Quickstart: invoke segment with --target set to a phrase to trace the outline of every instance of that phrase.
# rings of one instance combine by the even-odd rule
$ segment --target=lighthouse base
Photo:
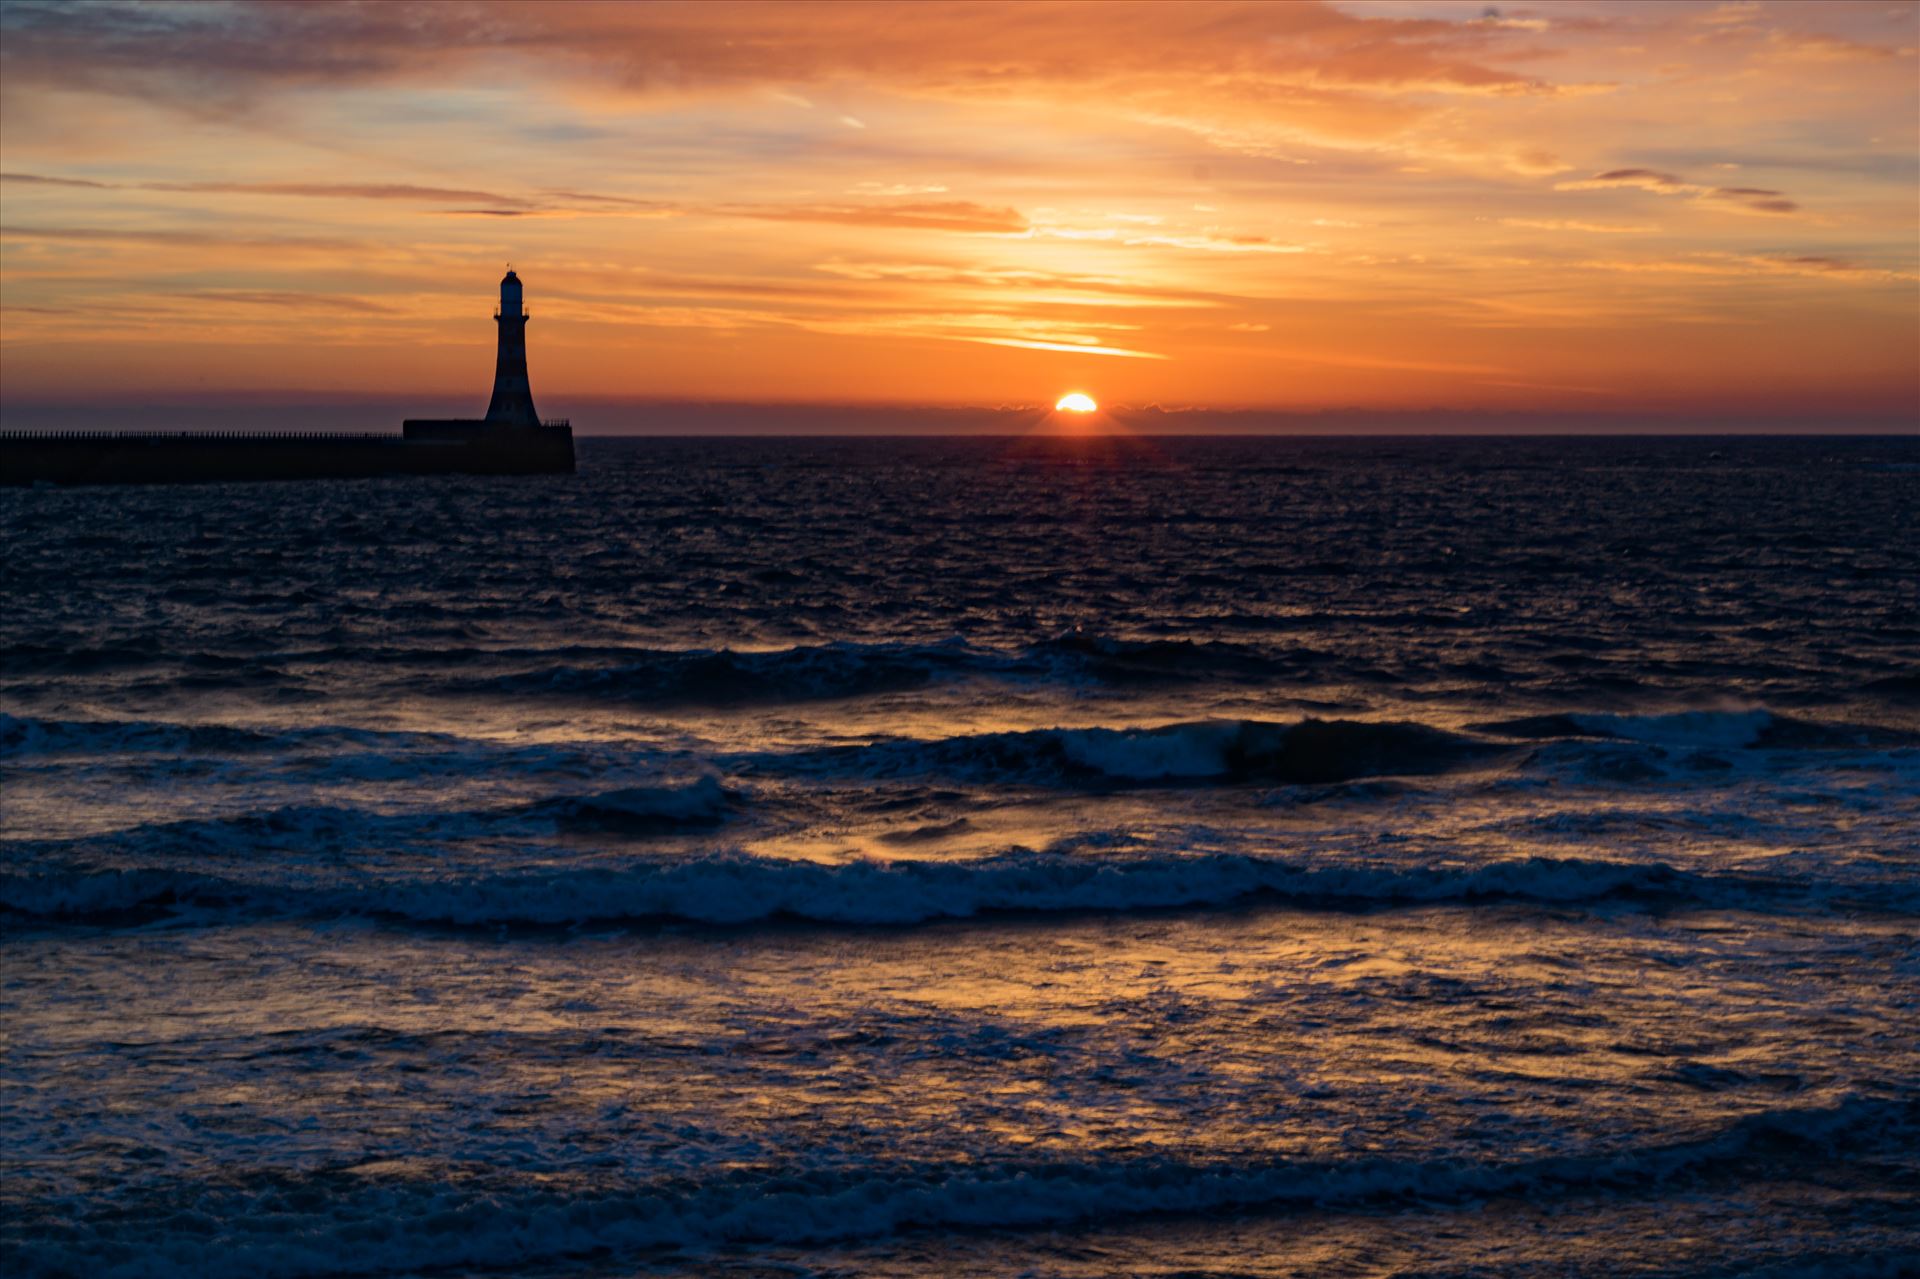
[[[453,449],[461,464],[447,468],[467,473],[496,474],[574,473],[576,467],[570,423],[560,422],[530,427],[508,426],[483,419],[408,419],[402,423],[405,443],[424,449]]]

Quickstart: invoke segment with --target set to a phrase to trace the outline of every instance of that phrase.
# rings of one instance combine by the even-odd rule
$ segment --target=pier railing
[[[87,441],[187,440],[197,442],[251,442],[366,441],[403,442],[401,434],[384,432],[268,431],[155,431],[92,429],[43,430],[22,429],[0,430],[0,441],[40,442],[72,440]]]
[[[0,441],[38,443],[61,441],[107,441],[274,442],[404,442],[403,434],[388,432],[281,431],[240,430],[183,430],[49,429],[11,428],[0,430]],[[540,421],[542,428],[570,429],[570,418],[553,418]],[[475,419],[474,426],[486,425]]]

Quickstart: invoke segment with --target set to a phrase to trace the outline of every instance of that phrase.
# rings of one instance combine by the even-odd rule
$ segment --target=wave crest
[[[1340,907],[1513,900],[1565,904],[1633,897],[1745,906],[1791,891],[1783,882],[1681,871],[1667,865],[1537,857],[1472,866],[1329,865],[1250,855],[1092,857],[1022,851],[969,861],[865,861],[831,864],[730,854],[617,867],[283,886],[159,869],[22,873],[0,876],[0,909],[43,919],[86,919],[188,906],[274,915],[372,915],[425,924],[547,926],[650,919],[735,926],[784,918],[835,925],[903,925],[997,913],[1114,912],[1224,906],[1262,898]]]
[[[747,762],[759,766],[880,779],[942,773],[989,782],[1112,785],[1191,781],[1297,784],[1331,783],[1378,776],[1430,774],[1462,766],[1487,756],[1496,748],[1476,740],[1418,724],[1309,720],[1292,723],[1246,720],[1200,721],[1145,728],[1038,729],[931,740],[913,739],[825,749],[779,757],[761,756]]]

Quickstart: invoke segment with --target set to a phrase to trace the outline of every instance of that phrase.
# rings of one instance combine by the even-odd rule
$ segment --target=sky
[[[1912,426],[1920,417],[1920,3],[1294,3],[532,4],[74,4],[3,0],[0,20],[0,424],[21,426],[155,404],[477,413],[491,383],[497,281],[510,262],[526,282],[532,384],[543,413],[595,408],[609,422],[647,421],[621,405],[694,400],[767,405],[1045,406],[1070,389],[1134,410],[1346,421],[1468,420]]]

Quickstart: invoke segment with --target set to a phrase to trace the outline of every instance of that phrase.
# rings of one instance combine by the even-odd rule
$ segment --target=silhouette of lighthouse
[[[499,310],[496,314],[497,348],[495,381],[487,413],[483,419],[404,419],[401,444],[422,446],[392,464],[399,469],[415,471],[456,470],[482,474],[572,473],[575,468],[571,426],[567,419],[541,421],[531,398],[527,365],[525,333],[528,317],[524,310],[521,281],[510,267],[501,282]]]
[[[521,281],[510,267],[501,283],[499,309],[494,318],[498,327],[498,339],[495,380],[485,421],[493,426],[536,427],[541,424],[531,397],[526,354],[525,332],[529,317],[524,310]]]

